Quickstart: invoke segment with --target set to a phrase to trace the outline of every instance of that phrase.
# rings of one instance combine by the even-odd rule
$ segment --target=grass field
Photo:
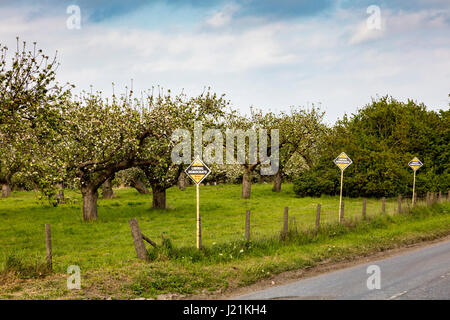
[[[415,215],[395,215],[398,199],[388,199],[386,203],[387,216],[381,217],[381,199],[367,199],[367,215],[373,219],[356,225],[356,220],[361,218],[362,199],[345,199],[345,215],[350,227],[337,226],[339,197],[295,198],[290,184],[285,184],[281,193],[273,193],[269,184],[254,184],[252,188],[252,197],[249,201],[240,199],[240,185],[201,186],[200,207],[202,218],[202,234],[205,250],[200,254],[195,249],[195,187],[188,187],[184,192],[174,188],[168,190],[167,197],[169,210],[161,211],[151,209],[151,195],[142,195],[133,189],[115,189],[116,198],[108,200],[99,199],[98,222],[83,223],[81,213],[81,195],[74,191],[66,191],[67,203],[56,207],[50,206],[38,200],[38,194],[31,192],[14,192],[10,198],[0,200],[0,269],[3,275],[0,279],[0,298],[130,298],[139,296],[152,297],[169,292],[188,294],[204,289],[214,291],[250,283],[279,272],[312,265],[324,259],[340,259],[410,242],[442,236],[450,233],[449,202],[431,208],[418,206]],[[138,219],[142,232],[161,245],[161,232],[170,242],[158,250],[149,249],[153,262],[137,261],[127,221],[134,217]],[[51,224],[54,274],[45,276],[43,269],[45,254],[44,223]],[[83,275],[83,291],[69,291],[65,288],[66,268],[70,265],[79,265]],[[278,238],[282,225],[284,206],[289,206],[290,228],[296,230],[287,241],[281,243]],[[322,205],[321,223],[331,225],[318,234],[309,231],[314,226],[317,203]],[[245,212],[251,209],[251,243],[244,242]]]

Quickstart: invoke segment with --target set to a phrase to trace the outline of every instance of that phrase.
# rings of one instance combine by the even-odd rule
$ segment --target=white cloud
[[[215,28],[204,28],[205,21],[201,22],[198,29],[165,32],[155,29],[110,28],[103,25],[82,25],[81,30],[66,30],[65,14],[27,21],[27,12],[10,10],[0,12],[0,38],[14,48],[16,35],[29,42],[35,41],[49,54],[59,49],[61,64],[58,75],[59,79],[75,83],[79,89],[88,89],[91,83],[95,88],[111,92],[111,82],[116,82],[116,90],[120,90],[133,77],[136,89],[146,89],[159,84],[175,90],[185,88],[188,93],[196,94],[206,86],[212,86],[215,91],[226,93],[235,105],[244,109],[251,105],[276,109],[286,108],[291,105],[305,105],[309,102],[322,102],[330,120],[370,102],[371,95],[391,93],[401,98],[414,97],[430,105],[445,107],[450,77],[450,40],[444,31],[448,29],[442,12],[394,13],[383,9],[382,14],[386,22],[380,34],[375,36],[364,30],[366,15],[342,10],[327,19],[314,19],[268,23],[252,23],[246,26],[240,20],[238,29],[233,14],[228,12],[230,20],[216,20]]]
[[[222,27],[229,24],[231,22],[233,14],[239,10],[239,6],[235,4],[227,4],[223,9],[219,11],[214,13],[215,14],[206,20],[206,24],[212,27],[219,28],[217,27]]]
[[[370,29],[368,28],[366,23],[361,23],[356,27],[356,31],[350,39],[349,41],[349,45],[358,44],[381,38],[384,35],[385,27],[383,27],[379,30],[380,29]]]

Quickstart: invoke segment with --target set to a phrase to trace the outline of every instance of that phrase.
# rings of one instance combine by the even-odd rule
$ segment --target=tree
[[[222,96],[218,96],[209,90],[196,97],[188,98],[182,93],[173,97],[170,91],[169,91],[149,101],[152,110],[158,114],[166,115],[160,122],[158,126],[155,130],[158,130],[157,138],[148,138],[146,144],[147,151],[141,155],[141,159],[146,163],[139,166],[144,173],[152,189],[153,198],[152,207],[156,209],[166,209],[166,190],[176,184],[179,180],[185,164],[172,162],[172,151],[177,141],[173,141],[173,133],[177,130],[183,129],[193,132],[195,121],[202,121],[202,126],[206,128],[211,127],[215,127],[219,125],[224,114],[224,108],[229,104]],[[193,142],[192,140],[189,146],[192,146]]]
[[[235,162],[232,166],[237,164],[241,167],[242,175],[242,186],[241,197],[244,199],[249,199],[251,195],[251,176],[261,162],[256,149],[255,148],[258,143],[258,137],[256,133],[257,124],[253,121],[251,121],[256,118],[253,108],[251,111],[251,119],[237,113],[230,114],[227,120],[226,141],[225,149],[226,147],[226,159],[229,166],[231,162]],[[235,154],[237,155],[237,159],[235,159]],[[236,139],[236,144],[234,143]]]
[[[40,149],[47,139],[52,138],[52,133],[58,125],[58,120],[62,103],[70,92],[71,85],[61,86],[55,81],[55,75],[58,64],[56,60],[56,53],[53,59],[42,53],[41,49],[37,50],[35,42],[32,50],[28,50],[25,42],[19,48],[19,38],[17,38],[17,49],[9,64],[7,59],[8,47],[0,45],[0,155],[0,182],[2,186],[2,197],[10,195],[12,177],[20,171],[24,174],[25,168],[29,166],[33,157],[35,161],[35,151]]]
[[[144,194],[148,194],[151,192],[147,189],[148,183],[146,178],[142,170],[136,167],[133,167],[128,169],[120,171],[116,175],[116,179],[120,183],[124,185],[128,185],[136,189],[139,193]]]
[[[73,178],[78,184],[81,190],[83,201],[83,218],[87,221],[97,219],[97,208],[98,188],[106,181],[112,178],[116,172],[145,163],[145,161],[137,161],[140,152],[142,152],[147,139],[151,137],[158,140],[159,133],[156,129],[160,121],[156,114],[147,111],[140,106],[132,104],[130,96],[123,96],[119,99],[114,98],[110,101],[102,99],[99,94],[85,94],[81,98],[68,102],[70,106],[65,111],[63,117],[63,125],[54,153],[59,154],[65,167],[66,174]]]
[[[322,122],[324,113],[314,107],[308,110],[292,107],[289,113],[282,112],[275,118],[275,123],[271,125],[279,128],[280,141],[279,162],[279,169],[274,178],[272,191],[276,192],[280,192],[283,178],[285,174],[285,168],[294,155],[298,156],[294,159],[298,162],[300,157],[308,167],[312,166],[318,152],[317,146],[320,140],[323,136],[326,130],[326,126]]]
[[[331,161],[344,150],[354,162],[347,170],[344,186],[344,194],[351,196],[375,196],[380,197],[411,193],[412,187],[412,171],[407,164],[416,155],[425,165],[418,171],[416,186],[418,193],[441,191],[448,190],[449,154],[448,147],[450,139],[449,132],[449,111],[427,111],[425,105],[409,100],[405,103],[388,96],[384,96],[375,100],[351,116],[346,116],[338,121],[319,146],[321,152],[318,163],[311,169],[324,179],[332,183],[320,183],[324,188],[321,193],[338,193],[339,184],[338,180],[339,170]],[[307,174],[314,175],[313,171]]]
[[[268,112],[252,108],[250,118],[236,118],[231,126],[245,130],[251,130],[258,131],[262,129],[266,130],[268,141],[266,152],[267,156],[271,156],[272,144],[272,134],[273,130],[278,130],[278,169],[274,176],[273,192],[280,192],[285,167],[291,158],[295,155],[302,157],[306,163],[311,165],[317,151],[316,146],[324,132],[326,127],[322,124],[323,113],[316,108],[309,110],[304,110],[292,107],[289,113],[283,112],[278,113]],[[251,177],[254,171],[261,166],[263,160],[260,155],[256,161],[246,158],[246,162],[242,164],[243,173],[242,184],[242,198],[246,199],[250,198],[251,190]],[[255,138],[259,145],[263,142],[259,133]],[[249,146],[246,144],[246,152],[250,151]]]

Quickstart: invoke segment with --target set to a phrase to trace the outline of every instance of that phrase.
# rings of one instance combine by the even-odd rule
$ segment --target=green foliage
[[[10,61],[8,61],[8,48],[0,45],[0,179],[0,183],[10,185],[14,179],[14,175],[22,175],[19,179],[24,183],[39,187],[42,178],[46,176],[48,182],[48,168],[50,163],[54,163],[53,158],[49,155],[47,147],[55,143],[55,138],[60,122],[61,111],[72,87],[68,84],[61,86],[55,80],[58,64],[55,56],[51,59],[36,47],[36,42],[31,50],[27,48],[26,43],[20,44],[17,37],[17,47]]]
[[[425,106],[412,101],[400,102],[388,96],[376,100],[350,117],[345,116],[337,122],[320,146],[321,154],[317,163],[310,173],[305,173],[306,177],[300,177],[296,180],[295,189],[298,195],[335,194],[339,184],[335,183],[340,176],[340,171],[333,163],[333,159],[344,150],[354,162],[344,171],[344,195],[355,197],[362,196],[390,197],[399,194],[407,195],[412,192],[413,172],[407,164],[416,155],[425,165],[417,171],[416,189],[419,195],[427,192],[446,191],[450,188],[449,170],[450,152],[450,138],[449,111],[427,111]],[[310,188],[305,185],[306,181],[313,184]]]
[[[293,182],[294,184],[293,189],[296,195],[302,197],[310,196],[315,197],[319,197],[323,194],[332,194],[336,193],[337,184],[338,182],[336,177],[330,176],[324,176],[320,171],[316,170],[308,170],[301,173]]]

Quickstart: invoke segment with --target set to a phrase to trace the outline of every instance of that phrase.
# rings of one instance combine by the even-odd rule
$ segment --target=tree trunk
[[[130,185],[135,188],[138,192],[142,194],[146,194],[150,193],[150,192],[145,185],[140,179],[135,178],[130,181]]]
[[[245,199],[249,199],[251,194],[251,172],[248,170],[244,170],[244,172],[242,182],[242,198]]]
[[[82,191],[83,205],[83,217],[84,221],[88,221],[97,220],[97,204],[98,194],[97,189],[91,186],[87,186],[89,187],[82,187],[81,193]]]
[[[11,185],[8,183],[3,183],[2,186],[2,198],[6,198],[10,196],[11,194]]]
[[[154,185],[152,185],[153,197],[152,208],[157,209],[166,209],[166,189],[160,186]]]
[[[281,192],[282,178],[281,172],[279,169],[275,176],[273,182],[273,187],[272,191],[275,192]]]
[[[101,187],[102,191],[102,195],[103,199],[111,199],[114,197],[114,193],[113,192],[111,179],[107,179],[102,185]]]
[[[181,190],[185,190],[186,186],[186,176],[185,172],[181,172],[178,178],[178,188]]]
[[[65,202],[64,191],[64,189],[63,184],[57,184],[58,190],[58,192],[55,197],[58,201],[58,202],[63,203]]]

